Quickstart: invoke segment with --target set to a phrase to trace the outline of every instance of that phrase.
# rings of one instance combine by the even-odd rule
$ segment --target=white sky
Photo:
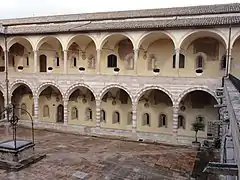
[[[80,13],[91,12],[108,11],[123,10],[140,9],[159,8],[181,6],[186,6],[199,5],[212,4],[235,3],[240,3],[240,0],[0,0],[1,4],[0,5],[0,19],[7,18],[26,17],[33,16],[50,15],[59,14]]]

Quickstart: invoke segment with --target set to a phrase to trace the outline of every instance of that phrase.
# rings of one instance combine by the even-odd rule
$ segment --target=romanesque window
[[[29,58],[27,54],[25,56],[24,54],[23,65],[24,67],[28,67],[29,65]]]
[[[184,55],[180,53],[179,56],[179,68],[185,68],[185,56]]]
[[[89,120],[92,121],[92,110],[89,108],[87,108],[85,114],[86,112],[86,120],[89,121]]]
[[[174,54],[173,57],[172,68],[176,68],[176,54]]]
[[[221,59],[220,69],[223,70],[226,68],[227,62],[227,57],[225,54]]]
[[[108,68],[117,67],[117,56],[112,54],[108,56],[107,58],[108,62],[107,60],[107,66]]]
[[[112,120],[113,124],[118,123],[120,124],[120,116],[119,112],[115,111],[114,113],[113,111]]]
[[[104,110],[102,109],[100,112],[100,121],[102,122],[106,122],[106,114]]]
[[[164,114],[160,114],[159,118],[159,122],[158,127],[166,127],[167,129],[167,116]]]
[[[196,58],[196,69],[200,69],[201,68],[202,69],[204,65],[204,59],[202,55],[198,55]]]
[[[21,113],[22,115],[26,114],[27,107],[25,103],[22,103],[21,106]]]
[[[131,112],[128,113],[127,125],[131,125],[132,123],[132,119],[133,113]]]
[[[149,59],[148,60],[148,70],[153,70],[154,68],[158,68],[159,66],[159,62],[157,58],[156,59],[155,55],[150,55]]]
[[[15,56],[13,56],[12,59],[12,65],[14,68],[15,64]]]
[[[76,67],[77,65],[77,59],[74,55],[71,60],[71,65],[72,67]]]
[[[32,116],[34,116],[34,103],[32,106]]]
[[[59,57],[56,57],[56,66],[59,67],[60,65],[60,61]]]
[[[49,106],[47,105],[46,104],[43,108],[43,117],[49,117]]]
[[[78,111],[77,107],[72,107],[71,112],[71,118],[72,120],[77,119],[78,119]]]
[[[185,119],[183,115],[179,115],[178,118],[178,128],[180,128],[185,129]]]
[[[143,116],[142,121],[142,125],[145,126],[150,126],[150,115],[148,113],[144,113]]]

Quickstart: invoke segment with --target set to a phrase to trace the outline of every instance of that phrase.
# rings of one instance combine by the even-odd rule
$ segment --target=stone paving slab
[[[188,179],[187,175],[181,175],[184,174],[190,174],[192,170],[191,164],[193,164],[195,160],[193,157],[194,151],[190,148],[164,145],[148,144],[105,139],[68,134],[58,133],[40,130],[35,130],[36,144],[36,150],[40,150],[47,153],[47,157],[41,161],[29,167],[18,172],[14,172],[8,173],[4,171],[0,171],[0,180],[71,180],[77,179],[92,180],[142,180],[146,179],[151,180],[169,180]],[[28,137],[29,133],[26,129],[19,129],[17,134],[23,137]],[[0,128],[0,140],[7,139],[4,135],[4,129]],[[177,173],[176,170],[184,172],[181,174]],[[161,166],[156,165],[157,161]],[[175,170],[170,170],[173,166]],[[11,134],[7,137],[11,138]],[[176,159],[178,159],[178,163],[176,163]]]

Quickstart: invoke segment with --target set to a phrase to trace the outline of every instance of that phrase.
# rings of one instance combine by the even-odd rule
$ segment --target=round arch
[[[137,103],[141,97],[146,91],[151,90],[158,90],[166,94],[170,99],[172,103],[173,106],[175,103],[174,98],[173,100],[173,95],[167,90],[159,86],[149,86],[142,88],[139,92],[138,90],[138,94],[137,92],[135,99]]]
[[[234,36],[231,41],[230,48],[234,48],[233,47],[235,43],[240,37],[240,31],[238,31]]]
[[[10,86],[10,92],[11,96],[12,94],[16,89],[22,85],[27,87],[31,90],[32,94],[34,92],[33,88],[31,84],[23,80],[17,80],[13,82]]]
[[[63,50],[65,49],[64,44],[60,38],[56,36],[51,36],[53,35],[49,36],[44,36],[40,38],[37,42],[35,47],[34,50],[39,50],[39,49],[43,43],[47,42],[49,38],[53,38],[57,40],[60,44]]]
[[[33,50],[33,46],[34,47],[32,42],[29,38],[25,37],[15,37],[11,38],[7,44],[8,52],[12,46],[16,43],[18,43],[25,47],[29,52]],[[28,47],[26,47],[26,44],[30,45],[31,49],[28,49]],[[21,42],[22,41],[24,42]]]
[[[101,100],[108,91],[113,88],[118,88],[123,90],[128,94],[130,98],[132,103],[134,102],[134,99],[132,93],[125,87],[121,85],[117,84],[113,84],[109,85],[105,87],[101,90],[99,94],[98,99]]]
[[[62,97],[63,97],[64,94],[61,88],[56,84],[52,82],[46,82],[37,87],[36,92],[35,90],[34,96],[39,97],[39,96],[43,90],[47,88],[49,86],[56,87],[54,88],[58,89]]]
[[[136,46],[134,40],[131,36],[126,33],[120,32],[122,33],[109,33],[103,37],[99,44],[99,49],[102,49],[106,41],[110,36],[117,35],[121,35],[129,39],[131,42],[133,46],[133,49],[136,49]]]
[[[181,48],[184,43],[188,40],[191,39],[192,36],[198,34],[201,36],[195,38],[191,40],[190,40],[189,44],[198,38],[203,37],[212,37],[219,40],[221,42],[222,42],[225,48],[227,47],[227,39],[225,35],[221,32],[213,29],[209,29],[207,30],[197,30],[191,31],[185,34],[180,40],[178,46],[178,48]],[[204,33],[203,34],[205,33],[206,34],[208,35],[202,36],[200,34]]]
[[[170,33],[167,31],[153,31],[149,32],[146,32],[143,34],[141,36],[138,40],[136,44],[136,49],[139,49],[141,44],[143,43],[146,37],[150,35],[155,33],[158,34],[166,36],[172,40],[170,41],[172,41],[175,48],[176,48],[177,45],[175,37]]]
[[[78,83],[74,84],[68,88],[68,89],[65,94],[64,97],[64,98],[69,99],[70,95],[78,88],[80,87],[84,87],[88,89],[89,91],[93,93],[95,100],[97,99],[97,96],[94,90],[89,86],[85,84],[81,83]]]
[[[69,49],[69,48],[74,41],[75,38],[81,36],[86,37],[90,39],[94,42],[95,47],[97,48],[97,42],[94,37],[88,34],[77,34],[72,36],[67,40],[66,49],[66,50]]]
[[[188,94],[195,91],[202,91],[207,93],[211,95],[216,101],[218,104],[218,99],[216,97],[214,92],[208,88],[204,87],[192,87],[194,88],[190,88],[183,91],[179,96],[177,100],[176,105],[180,106],[179,105],[180,103],[183,98]]]

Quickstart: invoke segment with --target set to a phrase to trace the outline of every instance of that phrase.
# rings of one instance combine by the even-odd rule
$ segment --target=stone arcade
[[[4,82],[5,65],[8,59],[10,86],[10,100],[33,114],[36,127],[54,128],[64,131],[73,131],[83,134],[120,136],[136,140],[155,141],[177,144],[188,144],[192,142],[195,133],[191,129],[191,125],[197,118],[201,118],[205,124],[205,130],[199,133],[200,139],[213,138],[216,134],[215,127],[212,122],[218,119],[218,112],[214,105],[219,104],[214,92],[221,84],[221,79],[225,74],[230,72],[236,76],[240,76],[239,66],[240,62],[240,4],[212,5],[161,9],[95,13],[0,20],[0,94],[0,106],[2,110],[8,103],[6,99],[6,88]],[[19,111],[19,116],[23,119],[27,116],[24,112]],[[24,124],[28,125],[27,119]]]

